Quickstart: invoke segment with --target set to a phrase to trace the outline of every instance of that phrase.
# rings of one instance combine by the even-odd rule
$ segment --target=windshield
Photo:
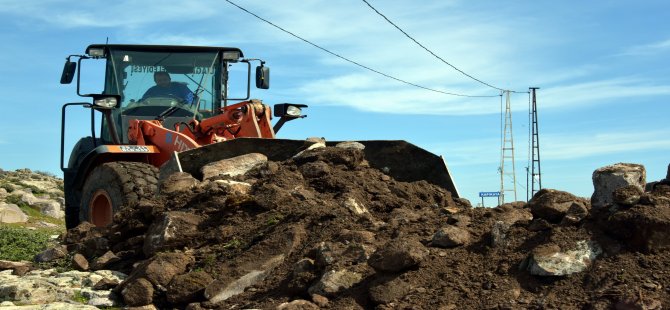
[[[139,52],[135,51],[111,50],[107,70],[106,93],[121,94],[120,113],[125,114],[152,115],[160,115],[166,108],[173,107],[184,110],[181,114],[196,114],[199,110],[211,112],[212,103],[216,101],[216,88],[219,69],[218,52],[200,53]]]
[[[115,50],[110,50],[106,71],[105,94],[117,94],[121,96],[120,105],[112,111],[112,118],[115,122],[120,141],[127,143],[127,130],[130,119],[165,119],[167,128],[171,128],[174,123],[185,122],[192,118],[204,118],[212,115],[219,99],[221,66],[219,61],[218,52],[150,52]],[[112,142],[107,121],[103,118],[101,135],[104,142]]]

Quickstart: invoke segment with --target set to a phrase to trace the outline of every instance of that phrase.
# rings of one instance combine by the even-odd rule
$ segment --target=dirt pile
[[[145,200],[116,214],[112,227],[102,229],[83,224],[69,231],[65,239],[70,251],[80,253],[78,268],[115,269],[130,275],[115,289],[129,307],[153,304],[160,308],[177,308],[346,309],[499,309],[534,308],[657,309],[670,306],[670,241],[670,185],[658,183],[652,193],[625,189],[614,194],[616,204],[593,210],[589,201],[562,191],[540,190],[529,204],[519,202],[492,208],[472,208],[465,199],[453,199],[449,192],[425,182],[402,183],[367,165],[361,150],[354,148],[327,147],[310,150],[284,162],[264,161],[242,175],[215,174],[203,182],[184,174],[173,174],[161,184],[162,194],[152,200]]]

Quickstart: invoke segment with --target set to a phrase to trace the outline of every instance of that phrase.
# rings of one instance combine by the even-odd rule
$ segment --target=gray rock
[[[244,174],[253,168],[268,161],[267,156],[259,153],[251,153],[210,163],[202,167],[201,171],[203,175],[203,180],[213,179],[214,178],[224,176],[232,177]]]
[[[510,226],[502,221],[496,221],[493,226],[491,230],[491,246],[496,247],[504,247],[508,244],[507,234],[509,230]]]
[[[604,207],[614,202],[612,194],[616,189],[630,185],[637,187],[643,192],[646,184],[646,171],[644,166],[638,164],[622,163],[618,163],[613,165],[600,168],[594,171],[592,178],[594,187],[594,192],[591,198],[591,203],[594,208]]]
[[[23,261],[17,262],[2,260],[0,260],[0,271],[6,270],[10,270],[13,271],[9,274],[13,274],[18,276],[22,276],[29,271],[33,269],[33,266],[31,262]]]
[[[62,245],[47,249],[40,253],[36,255],[35,260],[36,262],[41,263],[50,262],[59,259],[63,258],[67,255],[68,251],[67,250],[67,246],[63,245]]]
[[[372,254],[368,261],[368,265],[381,272],[395,272],[407,269],[420,264],[427,256],[429,252],[424,245],[417,241],[412,239],[396,239],[390,241]]]
[[[61,204],[59,202],[51,200],[45,200],[40,202],[39,202],[35,205],[40,208],[40,212],[45,215],[55,218],[60,219],[64,218],[65,214]]]
[[[440,247],[454,247],[469,244],[471,239],[470,234],[467,230],[456,226],[449,225],[442,228],[435,233],[432,240],[432,245]]]
[[[190,238],[190,235],[194,235],[198,233],[198,226],[202,220],[201,217],[192,213],[176,211],[172,211],[164,214],[153,222],[149,228],[146,235],[143,248],[144,253],[149,257],[160,250],[175,248],[181,246],[183,242],[187,242]]]
[[[365,149],[365,145],[362,144],[362,143],[354,141],[344,141],[346,142],[341,142],[335,145],[335,147],[347,149],[354,149],[363,150]]]
[[[323,274],[319,281],[308,289],[308,294],[317,294],[329,297],[334,296],[340,292],[350,288],[361,281],[363,277],[361,274],[345,270],[330,270]]]
[[[13,204],[0,203],[0,223],[24,223],[28,221],[28,217],[17,205]]]
[[[565,251],[561,251],[559,247],[554,245],[541,246],[534,250],[529,259],[528,265],[528,269],[532,275],[543,276],[563,276],[581,272],[591,265],[596,258],[602,253],[601,247],[594,241],[589,241],[583,240],[577,242],[573,249]]]

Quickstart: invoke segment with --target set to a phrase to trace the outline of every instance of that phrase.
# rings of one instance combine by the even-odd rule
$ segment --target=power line
[[[429,53],[438,59],[442,62],[451,67],[462,74],[482,84],[500,91],[508,91],[485,82],[467,73],[453,65],[441,57],[436,54],[419,42],[398,26],[394,23],[388,18],[371,5],[367,0],[361,0],[368,6],[379,15],[385,19],[389,23],[401,32],[408,38],[414,42]],[[525,91],[521,92],[517,91],[511,91],[509,92],[516,93],[528,93]]]
[[[353,64],[391,79],[419,88],[448,95],[463,97],[472,97],[477,98],[496,97],[499,95],[469,95],[450,92],[443,91],[423,86],[397,78],[388,74],[379,71],[342,56],[316,44],[293,33],[269,21],[229,0],[224,0],[227,2],[243,11],[272,26],[296,38],[321,50],[334,56]]]

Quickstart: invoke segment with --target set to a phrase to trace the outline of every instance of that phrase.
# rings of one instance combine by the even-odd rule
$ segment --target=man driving
[[[169,73],[164,71],[159,71],[154,73],[154,80],[156,85],[148,89],[142,97],[141,100],[152,97],[170,97],[178,99],[187,104],[192,104],[194,99],[194,94],[184,83],[172,82]]]

